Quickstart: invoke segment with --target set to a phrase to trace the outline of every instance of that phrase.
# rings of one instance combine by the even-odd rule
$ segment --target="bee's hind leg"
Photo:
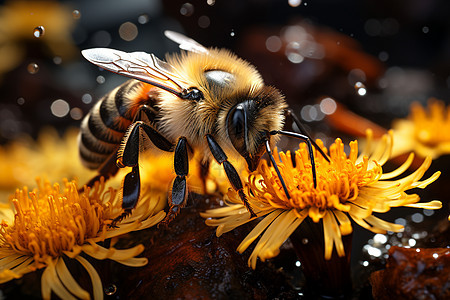
[[[187,188],[186,177],[189,171],[189,161],[187,149],[187,141],[185,137],[180,137],[177,144],[175,149],[174,160],[174,167],[176,175],[171,192],[169,196],[169,210],[164,220],[159,224],[165,226],[166,226],[177,216],[181,209],[185,206],[187,197]]]

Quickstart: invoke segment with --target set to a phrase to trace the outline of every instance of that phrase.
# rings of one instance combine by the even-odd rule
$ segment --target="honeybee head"
[[[279,92],[275,89],[270,87],[265,87],[250,98],[241,101],[230,109],[226,118],[226,129],[231,143],[238,153],[245,158],[250,171],[256,170],[261,157],[265,151],[265,141],[272,139],[268,133],[274,130],[279,130],[283,127],[285,103],[283,98]]]

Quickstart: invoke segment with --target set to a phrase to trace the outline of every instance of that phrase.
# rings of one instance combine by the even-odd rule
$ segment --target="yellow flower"
[[[33,186],[37,175],[52,182],[58,181],[62,178],[77,179],[78,182],[83,183],[87,182],[96,175],[96,172],[88,169],[83,166],[79,158],[77,141],[78,129],[69,128],[61,138],[54,128],[48,127],[41,131],[36,142],[31,137],[25,136],[16,141],[4,146],[0,146],[0,163],[2,172],[0,172],[0,195],[1,199],[8,199],[8,195],[14,192],[17,186]]]
[[[393,156],[395,156],[413,151],[422,157],[429,156],[434,159],[442,155],[450,154],[450,107],[446,107],[444,103],[436,99],[429,99],[427,110],[418,103],[412,103],[409,117],[405,119],[396,120],[393,125],[396,143],[393,149]]]
[[[300,149],[295,152],[295,166],[290,152],[275,154],[275,158],[291,198],[287,198],[279,179],[273,167],[269,167],[266,161],[262,161],[257,171],[250,174],[246,188],[246,194],[251,205],[258,217],[264,216],[239,246],[237,250],[242,253],[260,236],[261,236],[249,259],[249,265],[255,269],[258,256],[262,261],[277,255],[282,244],[308,216],[315,222],[323,221],[325,248],[324,259],[330,259],[334,247],[340,257],[345,255],[341,236],[350,234],[352,230],[350,218],[359,225],[375,233],[398,232],[403,230],[403,226],[387,222],[376,217],[372,213],[385,213],[392,207],[404,206],[437,209],[441,207],[439,200],[426,203],[416,203],[420,200],[418,194],[406,194],[405,191],[414,188],[424,188],[439,177],[440,171],[423,181],[419,181],[431,164],[431,159],[427,158],[421,166],[411,174],[396,180],[390,180],[404,173],[410,165],[413,159],[412,153],[405,163],[396,170],[389,173],[383,173],[382,167],[389,158],[392,145],[392,132],[388,133],[376,147],[372,147],[370,133],[368,142],[362,153],[358,155],[358,141],[351,142],[349,156],[344,151],[344,145],[339,138],[329,149],[330,162],[328,162],[316,151],[317,188],[314,187],[308,153],[304,143],[300,145]],[[235,192],[230,190],[227,196],[228,206],[207,211],[201,215],[207,219],[205,224],[217,227],[216,234],[218,236],[252,220],[248,212]],[[324,151],[328,153],[321,140],[316,141]]]
[[[85,268],[91,278],[94,299],[103,299],[103,289],[99,275],[85,257],[86,255],[99,260],[110,259],[125,265],[137,267],[145,265],[148,259],[135,257],[144,250],[143,244],[127,249],[117,249],[113,247],[119,236],[126,233],[147,228],[156,224],[164,218],[165,212],[155,210],[161,201],[165,202],[165,195],[154,193],[148,186],[144,187],[143,197],[138,203],[132,215],[123,220],[116,228],[110,228],[111,220],[123,213],[117,190],[106,186],[103,180],[96,182],[93,188],[85,188],[83,192],[79,192],[76,182],[63,181],[62,186],[38,180],[38,188],[30,192],[25,188],[16,192],[12,199],[13,209],[2,206],[0,210],[0,216],[3,220],[0,226],[0,284],[20,277],[28,273],[45,267],[41,280],[42,298],[50,299],[52,291],[63,300],[75,297],[86,299],[90,297],[87,291],[83,290],[72,276],[63,259],[75,259]],[[96,244],[111,238],[110,248]]]

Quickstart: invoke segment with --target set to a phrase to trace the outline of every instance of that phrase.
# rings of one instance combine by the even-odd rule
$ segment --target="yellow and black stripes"
[[[82,121],[79,139],[79,150],[82,161],[85,166],[92,169],[97,169],[111,155],[116,152],[122,140],[127,129],[132,122],[138,107],[148,101],[147,91],[149,90],[149,86],[135,80],[129,80],[100,99]]]

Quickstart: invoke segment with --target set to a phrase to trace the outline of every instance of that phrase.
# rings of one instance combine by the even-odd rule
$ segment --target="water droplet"
[[[92,96],[90,94],[86,93],[87,94],[83,94],[81,100],[82,98],[82,102],[86,104],[88,104],[92,102]]]
[[[423,222],[424,218],[424,216],[420,213],[415,213],[411,216],[411,220],[415,223],[419,223]]]
[[[295,265],[297,266],[295,267],[300,267],[301,266],[301,262],[300,261],[296,261]]]
[[[104,76],[98,75],[100,76],[97,76],[96,80],[98,84],[103,84],[106,80]]]
[[[45,33],[45,28],[42,26],[38,26],[34,28],[33,34],[35,38],[39,38],[43,36]]]
[[[302,244],[306,245],[307,243],[308,245],[309,241],[307,238],[303,238],[302,240]]]
[[[230,36],[234,37],[235,35],[235,33],[233,29],[230,33]]]
[[[207,0],[207,4],[211,6],[213,6],[215,4],[215,0]]]
[[[208,16],[204,15],[202,16],[200,16],[198,20],[198,24],[200,28],[206,28],[210,26],[210,18]]]
[[[437,259],[439,256],[439,254],[437,253],[435,253],[432,255],[434,259]]]
[[[126,41],[131,41],[135,39],[137,37],[138,33],[138,29],[136,25],[130,22],[124,22],[119,28],[119,34],[122,39]]]
[[[285,54],[290,62],[297,64],[302,62],[304,60],[304,56],[300,54],[300,46],[298,42],[290,42],[286,47]]]
[[[39,66],[35,63],[29,63],[27,67],[27,71],[31,74],[36,74],[39,70]]]
[[[298,7],[301,3],[303,1],[299,0],[288,0],[288,4],[292,7]]]
[[[363,260],[362,265],[365,267],[369,266],[369,262],[368,261],[364,261]]]
[[[431,216],[435,213],[434,210],[424,209],[423,212],[424,215],[427,216]]]
[[[411,237],[408,241],[408,245],[411,247],[414,247],[416,244],[416,240],[412,238]]]
[[[138,23],[141,24],[145,24],[149,22],[150,18],[148,14],[141,14],[138,18]]]
[[[92,37],[92,42],[93,40],[94,45],[101,47],[105,47],[109,46],[112,40],[111,35],[110,33],[104,30],[100,30],[96,32],[95,32]]]
[[[279,36],[275,36],[275,35],[267,38],[265,43],[267,50],[269,50],[271,52],[276,52],[280,50],[282,46],[282,42]]]
[[[75,9],[75,10],[72,11],[72,15],[74,19],[79,19],[81,18],[81,14],[80,11]]]
[[[115,284],[111,284],[107,287],[105,287],[104,291],[106,295],[110,296],[115,294],[117,291],[117,286]]]
[[[320,106],[320,109],[324,114],[329,115],[333,114],[336,110],[337,109],[337,105],[334,99],[328,97],[323,99],[322,99],[319,106]]]
[[[194,11],[195,10],[193,5],[190,3],[185,3],[181,6],[180,11],[180,12],[183,16],[187,16],[188,17],[193,15]]]
[[[378,59],[379,57],[380,61],[385,62],[388,60],[389,56],[389,54],[385,51],[381,51],[378,56]]]
[[[358,95],[362,96],[366,95],[367,91],[365,85],[361,82],[356,82],[354,86],[355,90],[357,91]]]
[[[422,29],[422,32],[425,33],[425,34],[429,32],[429,27],[428,26],[424,26]]]
[[[53,58],[53,62],[58,65],[61,64],[62,60],[62,58],[58,56],[56,56]]]
[[[83,112],[80,108],[76,107],[75,107],[70,110],[70,115],[72,118],[72,119],[76,120],[80,120],[83,116]]]
[[[22,105],[25,103],[25,99],[22,97],[21,97],[17,99],[17,104]]]
[[[65,100],[59,99],[57,100],[56,100],[52,103],[50,108],[53,115],[61,118],[65,116],[69,113],[70,109],[70,107],[68,103]]]

